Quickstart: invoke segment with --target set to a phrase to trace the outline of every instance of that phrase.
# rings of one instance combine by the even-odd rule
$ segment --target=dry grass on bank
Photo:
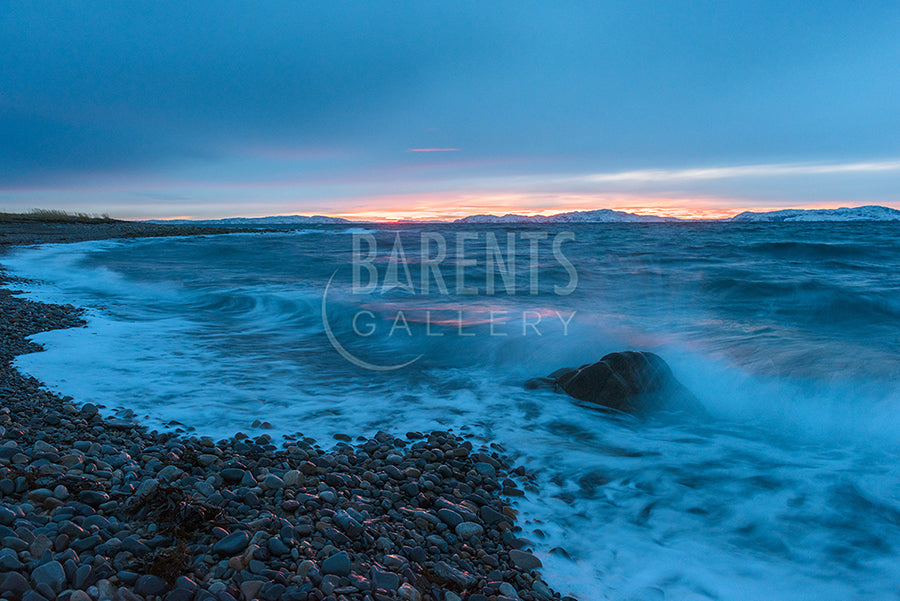
[[[13,222],[20,221],[54,223],[113,223],[119,221],[110,217],[106,214],[99,215],[76,212],[69,212],[60,210],[34,209],[26,213],[14,213],[0,212],[0,222]]]

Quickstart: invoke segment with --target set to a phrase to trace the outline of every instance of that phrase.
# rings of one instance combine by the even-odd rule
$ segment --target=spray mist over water
[[[520,501],[525,536],[534,542],[551,585],[585,599],[893,599],[900,580],[900,477],[896,469],[900,422],[897,418],[900,335],[896,290],[900,289],[900,246],[895,226],[791,225],[777,226],[618,225],[577,227],[562,249],[578,273],[577,288],[568,296],[553,293],[570,280],[565,267],[552,255],[552,230],[537,256],[538,290],[531,295],[529,227],[469,230],[467,283],[482,288],[477,296],[456,293],[454,248],[441,268],[449,294],[421,293],[421,228],[358,229],[324,228],[296,233],[106,242],[24,249],[3,260],[19,275],[46,280],[28,289],[37,298],[89,307],[89,328],[39,334],[48,351],[18,358],[19,367],[76,400],[126,406],[158,425],[173,419],[204,434],[228,436],[262,417],[280,432],[298,431],[326,442],[336,432],[355,434],[453,428],[502,445],[537,474],[541,492]],[[666,359],[678,379],[699,397],[713,417],[705,422],[662,414],[645,420],[610,415],[560,394],[521,389],[528,378],[595,361],[608,352],[633,348],[654,351]],[[515,274],[516,294],[485,292],[488,230],[502,249],[512,233],[524,260]],[[396,373],[362,371],[337,354],[322,329],[321,301],[325,284],[336,272],[327,307],[335,335],[347,349],[373,363],[422,358]],[[368,294],[353,293],[353,235],[374,238],[379,286]],[[384,285],[398,235],[409,263],[414,290],[405,289],[402,269],[395,274],[398,284]],[[449,227],[437,233],[455,243],[460,229]],[[573,317],[565,329],[555,313]],[[562,546],[572,559],[549,551]]]

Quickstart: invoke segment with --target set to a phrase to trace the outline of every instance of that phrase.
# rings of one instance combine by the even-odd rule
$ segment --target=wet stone
[[[378,569],[379,568],[373,568],[371,574],[371,579],[376,588],[385,590],[389,592],[396,591],[400,585],[400,576],[397,574]]]
[[[443,508],[437,511],[437,516],[446,524],[453,529],[464,521],[462,517],[456,512],[450,509]]]
[[[240,482],[244,474],[244,470],[237,468],[225,468],[219,472],[222,477],[226,482],[235,483]]]
[[[244,550],[250,542],[250,535],[245,531],[240,530],[233,533],[223,538],[213,545],[212,550],[214,553],[218,553],[226,555],[234,555]]]
[[[23,565],[19,559],[15,550],[8,547],[6,548],[0,549],[0,570],[9,571],[22,569]],[[6,538],[4,541],[4,545],[6,545]]]
[[[538,558],[531,554],[517,549],[513,549],[509,551],[510,559],[515,566],[521,569],[530,571],[542,567],[542,562]]]
[[[269,550],[272,554],[277,556],[286,555],[290,553],[290,549],[282,542],[280,538],[276,537],[271,537],[268,542],[268,546]]]
[[[79,493],[79,500],[84,503],[93,507],[96,507],[110,500],[109,495],[103,492],[94,490],[84,490]]]
[[[35,588],[45,585],[55,594],[59,594],[65,586],[66,582],[66,576],[62,566],[58,561],[51,561],[36,568],[32,571],[32,578]]]
[[[151,575],[143,575],[136,579],[135,585],[135,592],[141,595],[148,596],[156,596],[161,595],[168,590],[168,586],[166,582],[157,576]]]
[[[17,572],[9,572],[4,576],[0,575],[0,592],[7,592],[21,594],[31,588],[28,583],[25,577]]]
[[[331,574],[339,576],[347,576],[350,572],[350,567],[351,567],[349,555],[345,552],[341,551],[330,556],[329,558],[322,562],[322,572],[325,574]]]
[[[484,530],[481,525],[473,522],[462,522],[455,527],[456,534],[463,540],[467,540],[482,536]]]

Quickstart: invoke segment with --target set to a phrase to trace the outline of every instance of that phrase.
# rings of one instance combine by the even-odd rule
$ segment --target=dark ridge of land
[[[95,240],[127,238],[180,236],[226,234],[251,232],[258,233],[263,230],[199,226],[156,224],[121,221],[84,223],[24,220],[0,221],[0,252],[12,245],[26,245],[48,243],[66,243]]]
[[[457,601],[547,601],[559,597],[539,578],[540,561],[525,549],[530,543],[519,536],[510,499],[525,494],[517,482],[536,494],[524,467],[514,468],[497,445],[479,447],[449,432],[407,433],[402,439],[381,431],[371,439],[337,436],[338,445],[328,452],[298,432],[279,445],[266,433],[222,440],[146,430],[127,412],[103,416],[103,405],[83,404],[47,391],[39,381],[21,374],[10,364],[16,355],[42,350],[26,337],[37,332],[84,325],[79,308],[28,301],[5,288],[16,284],[0,269],[0,541],[0,598],[18,601],[160,601],[324,601],[358,600]],[[0,256],[9,245],[80,241],[106,238],[217,233],[205,228],[126,223],[94,224],[42,224],[0,223]]]

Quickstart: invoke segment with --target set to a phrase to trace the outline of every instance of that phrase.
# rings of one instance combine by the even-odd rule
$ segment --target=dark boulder
[[[679,382],[663,359],[654,353],[643,351],[627,351],[607,354],[600,361],[577,368],[566,368],[555,371],[546,378],[534,378],[524,383],[527,389],[550,389],[568,394],[574,398],[610,409],[636,415],[644,415],[663,410],[673,410],[703,412],[703,407],[692,393]]]

